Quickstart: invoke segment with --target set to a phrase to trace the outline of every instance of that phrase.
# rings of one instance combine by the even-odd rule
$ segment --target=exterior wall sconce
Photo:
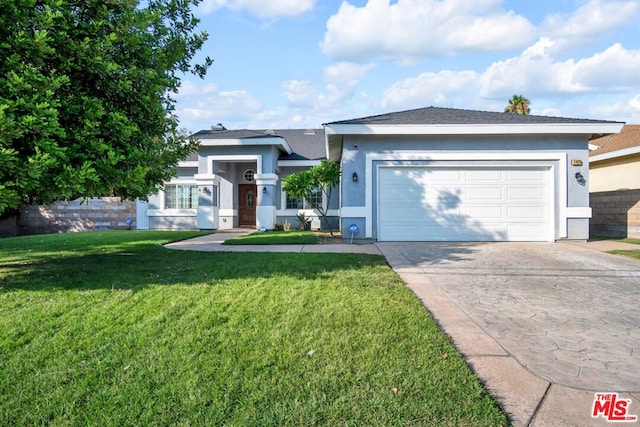
[[[264,194],[268,193],[267,192],[267,188],[265,187],[267,186],[263,187],[262,192]]]
[[[358,174],[355,172],[353,172],[352,177],[353,182],[357,182],[358,180]]]
[[[578,183],[583,186],[586,184],[586,180],[582,174],[580,173],[582,172],[576,172],[574,176]]]

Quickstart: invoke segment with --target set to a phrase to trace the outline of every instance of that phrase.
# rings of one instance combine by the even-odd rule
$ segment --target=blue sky
[[[502,111],[512,94],[523,94],[531,100],[531,114],[614,120],[640,124],[640,0],[570,0],[540,1],[508,0],[204,0],[195,12],[210,37],[202,52],[215,60],[204,81],[187,75],[176,98],[180,126],[194,132],[222,122],[229,129],[252,128],[316,128],[327,122],[428,106]]]

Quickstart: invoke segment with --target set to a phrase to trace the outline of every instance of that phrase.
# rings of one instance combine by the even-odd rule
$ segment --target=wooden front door
[[[248,226],[255,227],[256,223],[256,207],[258,202],[257,195],[257,186],[252,184],[239,184],[239,201],[238,205],[239,225],[241,227],[246,227]]]

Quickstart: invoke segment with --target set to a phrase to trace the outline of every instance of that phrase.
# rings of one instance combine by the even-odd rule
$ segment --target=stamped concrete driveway
[[[462,310],[521,364],[536,375],[553,383],[584,390],[630,392],[640,392],[640,262],[568,244],[504,243],[396,243],[400,253],[457,303]]]

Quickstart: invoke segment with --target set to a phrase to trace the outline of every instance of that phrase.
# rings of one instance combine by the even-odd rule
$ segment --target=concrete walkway
[[[171,249],[204,251],[211,252],[275,252],[314,253],[356,253],[382,255],[379,250],[374,244],[327,244],[305,245],[223,245],[224,241],[249,234],[256,230],[242,229],[235,229],[228,231],[220,232],[182,241],[171,243],[164,246]]]
[[[591,418],[595,392],[620,392],[619,398],[630,399],[629,415],[640,415],[640,262],[602,252],[615,249],[638,249],[637,245],[605,241],[582,243],[399,243],[251,246],[225,246],[222,241],[250,232],[246,230],[233,230],[166,245],[172,249],[239,252],[322,252],[382,254],[450,337],[479,377],[501,404],[516,426],[598,426],[611,425],[603,417]]]

